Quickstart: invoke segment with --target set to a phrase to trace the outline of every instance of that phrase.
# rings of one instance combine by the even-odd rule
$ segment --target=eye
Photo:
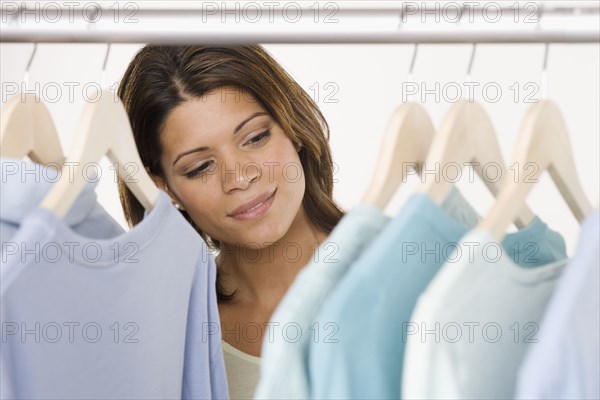
[[[265,131],[253,137],[246,142],[246,144],[255,145],[264,141],[271,135],[270,129]]]
[[[198,167],[186,173],[185,174],[186,177],[190,179],[206,173],[208,168],[211,163],[212,162],[207,162],[202,164]]]

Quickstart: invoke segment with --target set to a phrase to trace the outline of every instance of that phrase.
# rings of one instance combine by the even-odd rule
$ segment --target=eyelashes
[[[201,164],[198,168],[197,168],[185,174],[186,177],[190,179],[195,177],[205,172],[208,167],[212,162],[212,161]]]
[[[271,133],[270,130],[267,130],[255,136],[247,141],[247,145],[249,143],[253,145],[259,143],[261,143],[263,140],[264,139],[269,137]]]
[[[262,132],[249,139],[245,144],[251,147],[258,147],[262,145],[266,142],[271,135],[271,130],[269,129]],[[209,168],[209,166],[215,161],[209,161],[202,164],[196,168],[184,174],[188,179],[191,179],[205,174]]]

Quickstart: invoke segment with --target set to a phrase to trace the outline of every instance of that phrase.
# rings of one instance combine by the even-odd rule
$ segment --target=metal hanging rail
[[[547,2],[542,3],[494,2],[392,2],[388,1],[356,2],[351,1],[337,2],[197,2],[177,1],[161,3],[153,2],[90,3],[67,2],[63,4],[77,3],[76,7],[56,7],[61,3],[49,2],[55,5],[51,12],[70,16],[69,24],[30,22],[36,13],[44,13],[44,2],[13,2],[3,1],[1,7],[0,42],[75,43],[129,43],[188,44],[315,43],[432,43],[600,43],[600,31],[598,22],[586,28],[576,24],[566,27],[540,28],[539,23],[515,24],[512,29],[500,28],[494,24],[487,24],[484,29],[476,29],[463,22],[468,18],[485,16],[490,10],[510,17],[519,14],[519,19],[529,18],[531,23],[543,18],[597,18],[600,22],[600,5],[599,1]],[[328,15],[343,23],[324,23],[305,25],[303,30],[299,24],[263,24],[241,23],[219,24],[219,20],[230,20],[246,9],[253,15],[280,15],[284,12],[302,13],[310,19],[319,13],[321,19]],[[356,21],[357,17],[371,17],[375,15],[396,17],[401,23],[393,29],[348,29],[348,20]],[[447,24],[442,28],[435,24],[432,29],[420,29],[419,20],[435,17],[435,13],[447,13],[446,20],[454,17],[456,24]],[[115,20],[117,7],[121,7],[121,20],[128,13],[136,19],[137,24],[127,24]],[[178,21],[163,29],[159,23]],[[104,14],[103,20],[93,18]],[[233,28],[224,31],[224,26]]]
[[[367,44],[372,43],[388,44],[395,43],[451,44],[456,43],[600,43],[600,31],[591,31],[577,32],[560,30],[536,31],[478,31],[462,32],[448,31],[426,32],[346,32],[342,31],[330,32],[288,32],[284,31],[266,32],[166,32],[145,30],[125,31],[108,30],[98,31],[38,30],[17,30],[2,33],[0,42],[75,43],[128,43],[183,44],[204,44],[225,45],[258,43],[271,44],[296,43],[312,44],[325,43]]]

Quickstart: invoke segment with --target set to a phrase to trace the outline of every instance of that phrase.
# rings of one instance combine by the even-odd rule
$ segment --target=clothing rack
[[[600,43],[600,31],[597,24],[593,28],[576,25],[557,28],[543,27],[545,18],[581,18],[600,17],[600,4],[594,1],[552,2],[535,3],[531,2],[453,2],[445,3],[372,1],[368,2],[343,1],[339,2],[170,2],[166,5],[153,2],[103,3],[90,2],[86,5],[76,2],[76,7],[64,5],[46,10],[42,2],[3,2],[1,9],[0,42],[73,43],[142,43],[165,44],[213,44],[338,43],[427,43],[431,44],[470,43]],[[299,24],[288,24],[283,28],[270,22],[267,29],[248,20],[240,22],[239,13],[276,19],[289,13],[319,20],[307,29],[299,29]],[[381,29],[340,29],[338,26],[358,17],[383,18],[396,17],[399,22],[395,29],[388,29],[383,23]],[[500,28],[488,23],[483,30],[468,23],[480,21],[491,14],[530,22],[517,24],[515,29]],[[454,24],[436,24],[435,29],[412,29],[411,22],[435,18],[436,13]],[[48,22],[57,15],[69,16],[69,25],[39,22],[44,13],[53,13]],[[184,22],[196,22],[193,28],[173,29],[173,20]],[[342,23],[321,23],[327,15]],[[136,20],[134,24],[122,23],[126,15]],[[161,29],[160,22],[172,23],[167,29]],[[220,20],[233,23],[211,24]],[[235,28],[224,32],[223,26]]]

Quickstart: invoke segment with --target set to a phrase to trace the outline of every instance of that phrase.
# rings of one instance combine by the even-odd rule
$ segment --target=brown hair
[[[315,226],[328,233],[332,230],[343,215],[343,210],[333,201],[333,165],[329,144],[329,127],[317,105],[288,73],[259,45],[214,47],[210,46],[165,46],[147,45],[139,51],[129,65],[119,86],[118,95],[123,102],[128,114],[136,143],[142,162],[151,174],[165,179],[160,163],[162,147],[160,138],[166,118],[175,107],[191,99],[198,98],[211,91],[221,87],[233,87],[252,96],[267,110],[295,145],[301,145],[299,156],[305,175],[306,189],[302,203],[309,219]],[[118,184],[122,207],[129,225],[133,226],[142,220],[144,209],[120,178]],[[210,238],[197,227],[185,211],[180,211],[212,248],[220,249],[220,243]],[[219,301],[230,300],[232,296],[223,292],[217,270],[217,294]]]

